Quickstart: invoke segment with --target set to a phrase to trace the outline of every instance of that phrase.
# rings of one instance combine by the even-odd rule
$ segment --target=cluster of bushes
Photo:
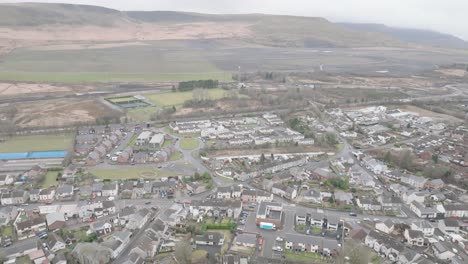
[[[208,79],[210,80],[200,80],[188,81],[180,82],[178,86],[178,90],[181,91],[190,91],[196,88],[203,88],[210,89],[217,88],[219,84],[219,82],[218,80],[214,80]]]

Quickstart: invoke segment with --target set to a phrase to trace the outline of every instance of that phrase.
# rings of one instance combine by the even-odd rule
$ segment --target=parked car
[[[349,215],[352,216],[356,217],[358,215],[354,212],[350,212]]]
[[[272,248],[274,252],[275,251],[282,252],[284,251],[282,247],[278,246]]]
[[[276,241],[281,242],[283,241],[283,238],[278,236],[277,238],[276,236]]]

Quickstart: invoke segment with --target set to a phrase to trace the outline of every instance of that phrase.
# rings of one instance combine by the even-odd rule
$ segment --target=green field
[[[138,121],[147,121],[151,120],[151,116],[158,111],[159,108],[157,107],[151,106],[148,106],[144,107],[139,107],[135,108],[127,109],[127,115],[131,120]]]
[[[170,158],[170,161],[175,161],[181,159],[183,156],[181,152],[177,151],[173,153]]]
[[[44,151],[63,150],[67,150],[71,148],[73,143],[73,138],[72,134],[67,134],[63,135],[45,135],[23,136],[15,136],[6,140],[5,142],[0,143],[0,152],[23,152]]]
[[[12,52],[3,56],[0,65],[0,80],[9,81],[61,82],[66,83],[97,82],[157,81],[176,81],[205,79],[232,80],[231,74],[223,71],[204,57],[199,51],[189,48],[183,43],[175,41],[161,41],[157,42],[148,42],[149,45],[117,47],[102,49],[49,50],[16,49]]]
[[[56,181],[59,172],[57,171],[49,171],[45,176],[43,181],[41,183],[41,187],[44,188],[48,188],[52,186],[56,186],[57,184],[57,179]]]
[[[187,92],[175,92],[161,93],[145,95],[146,98],[155,104],[162,107],[167,106],[171,106],[175,105],[176,106],[181,105],[185,102],[193,98],[193,94],[192,90]],[[222,98],[226,96],[226,91],[222,89],[218,88],[216,89],[209,89],[207,90],[209,98],[214,100]]]
[[[184,150],[193,150],[197,148],[199,144],[199,143],[198,139],[194,139],[184,138],[185,139],[181,139],[179,145],[180,143],[180,148]]]
[[[154,179],[160,178],[162,177],[177,176],[177,174],[169,172],[159,170],[148,167],[133,167],[135,168],[130,168],[108,169],[96,169],[91,171],[92,174],[101,179],[137,179],[141,178]]]

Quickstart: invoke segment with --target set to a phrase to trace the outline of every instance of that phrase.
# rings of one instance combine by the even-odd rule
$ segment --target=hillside
[[[19,3],[21,4],[4,4],[0,5],[0,26],[30,26],[53,25],[87,25],[110,26],[114,25],[117,21],[123,21],[127,19],[126,15],[119,11],[102,7],[85,5],[55,4]]]
[[[381,33],[356,31],[335,24],[321,18],[284,16],[251,14],[247,15],[212,15],[192,13],[163,11],[145,12],[123,12],[106,8],[82,5],[58,4],[38,4],[27,3],[23,4],[8,4],[0,5],[0,28],[16,27],[15,30],[24,30],[30,27],[43,26],[48,33],[53,31],[57,39],[61,37],[60,30],[71,30],[63,26],[74,27],[80,34],[79,27],[87,26],[110,27],[117,30],[123,26],[122,32],[130,28],[146,27],[147,33],[152,33],[156,30],[165,30],[176,31],[182,26],[186,28],[193,25],[196,29],[196,36],[200,38],[218,38],[235,37],[247,42],[269,46],[292,47],[359,47],[382,46],[402,46],[402,43]],[[141,40],[134,36],[142,35],[130,30],[128,35],[114,41],[132,39]],[[230,28],[236,29],[240,27],[244,29],[241,34],[228,32]],[[161,40],[148,34],[148,40]],[[91,41],[100,41],[97,39],[87,39]],[[201,29],[200,25],[207,25]],[[216,26],[210,28],[210,24]]]
[[[381,33],[390,36],[403,42],[409,42],[422,45],[429,46],[445,48],[468,49],[468,42],[454,36],[447,34],[426,30],[413,29],[399,28],[389,27],[385,25],[379,24],[364,24],[342,23],[337,23],[340,25],[350,29],[357,30],[364,32],[372,32]]]

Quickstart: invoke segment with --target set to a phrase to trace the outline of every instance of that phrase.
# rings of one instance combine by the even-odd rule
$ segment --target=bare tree
[[[111,259],[111,254],[110,249],[107,248],[95,243],[79,243],[75,248],[72,253],[73,261],[75,261],[71,263],[88,264],[101,264],[110,263]]]
[[[185,241],[182,241],[178,243],[176,248],[175,251],[175,256],[177,260],[178,260],[180,264],[191,264],[192,260],[191,261],[192,255],[192,248],[189,242]]]

